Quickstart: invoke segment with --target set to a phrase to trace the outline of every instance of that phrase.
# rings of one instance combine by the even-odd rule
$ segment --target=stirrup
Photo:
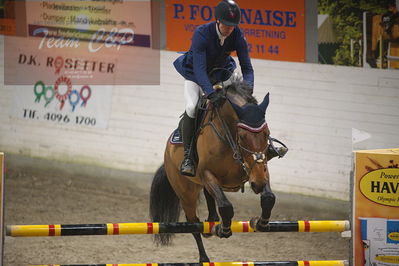
[[[270,159],[275,157],[278,156],[279,158],[283,158],[288,151],[288,149],[286,145],[280,141],[274,138],[270,137],[269,138],[270,142],[270,146],[269,149],[271,154],[271,158],[267,158],[270,160]],[[276,142],[282,145],[281,147],[276,147],[274,146],[274,142]]]
[[[180,168],[180,173],[183,175],[193,177],[195,176],[195,166],[193,160],[189,157],[185,157],[182,162]]]

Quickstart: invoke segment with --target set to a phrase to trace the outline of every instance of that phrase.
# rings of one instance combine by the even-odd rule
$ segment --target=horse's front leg
[[[275,196],[270,187],[269,181],[265,187],[261,194],[261,202],[262,214],[260,218],[259,217],[251,219],[251,225],[256,231],[260,231],[263,232],[268,231],[268,225],[271,214],[271,212],[274,206],[275,202]]]
[[[220,221],[219,220],[219,218],[216,207],[216,203],[214,199],[209,193],[207,190],[208,189],[203,189],[207,205],[208,212],[208,216],[207,221],[212,222]]]
[[[215,176],[209,171],[205,171],[204,176],[204,184],[205,188],[215,201],[218,209],[219,214],[222,220],[221,224],[216,225],[213,229],[216,235],[221,238],[227,238],[232,235],[231,226],[232,219],[234,215],[234,210],[232,205],[225,195]]]
[[[216,203],[214,199],[205,188],[203,189],[206,200],[208,212],[208,217],[206,221],[209,222],[217,222],[220,220],[217,211],[216,207]],[[212,237],[214,235],[211,233],[203,233],[202,235],[206,238]]]

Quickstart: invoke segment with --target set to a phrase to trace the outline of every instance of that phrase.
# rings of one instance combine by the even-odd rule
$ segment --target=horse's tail
[[[151,187],[150,198],[150,216],[153,222],[164,222],[168,223],[173,222],[177,222],[179,218],[181,208],[179,199],[170,184],[165,170],[164,165],[162,165],[157,171],[154,176]],[[158,234],[154,236],[154,242],[158,244],[165,245],[170,245],[173,235],[174,234]]]

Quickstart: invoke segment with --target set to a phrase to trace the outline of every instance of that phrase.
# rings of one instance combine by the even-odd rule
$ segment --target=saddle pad
[[[195,132],[194,136],[195,140],[197,138],[198,130],[204,119],[208,108],[209,107],[205,106],[206,102],[206,99],[205,102],[203,102],[199,101],[199,105],[203,107],[201,108],[197,108],[197,110],[196,117],[199,119],[196,119]],[[183,141],[180,128],[181,120],[178,127],[178,128],[174,130],[169,139],[170,143],[173,144],[183,144]]]
[[[170,143],[173,144],[183,144],[183,142],[181,134],[179,128],[178,128],[176,129],[175,129],[170,138]]]

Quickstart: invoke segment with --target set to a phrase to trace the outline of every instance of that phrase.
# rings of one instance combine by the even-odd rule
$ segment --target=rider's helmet
[[[238,5],[235,1],[231,0],[224,0],[222,1],[217,4],[215,14],[216,19],[220,21],[222,23],[229,26],[236,26],[238,25],[240,21],[241,15],[240,9]]]

